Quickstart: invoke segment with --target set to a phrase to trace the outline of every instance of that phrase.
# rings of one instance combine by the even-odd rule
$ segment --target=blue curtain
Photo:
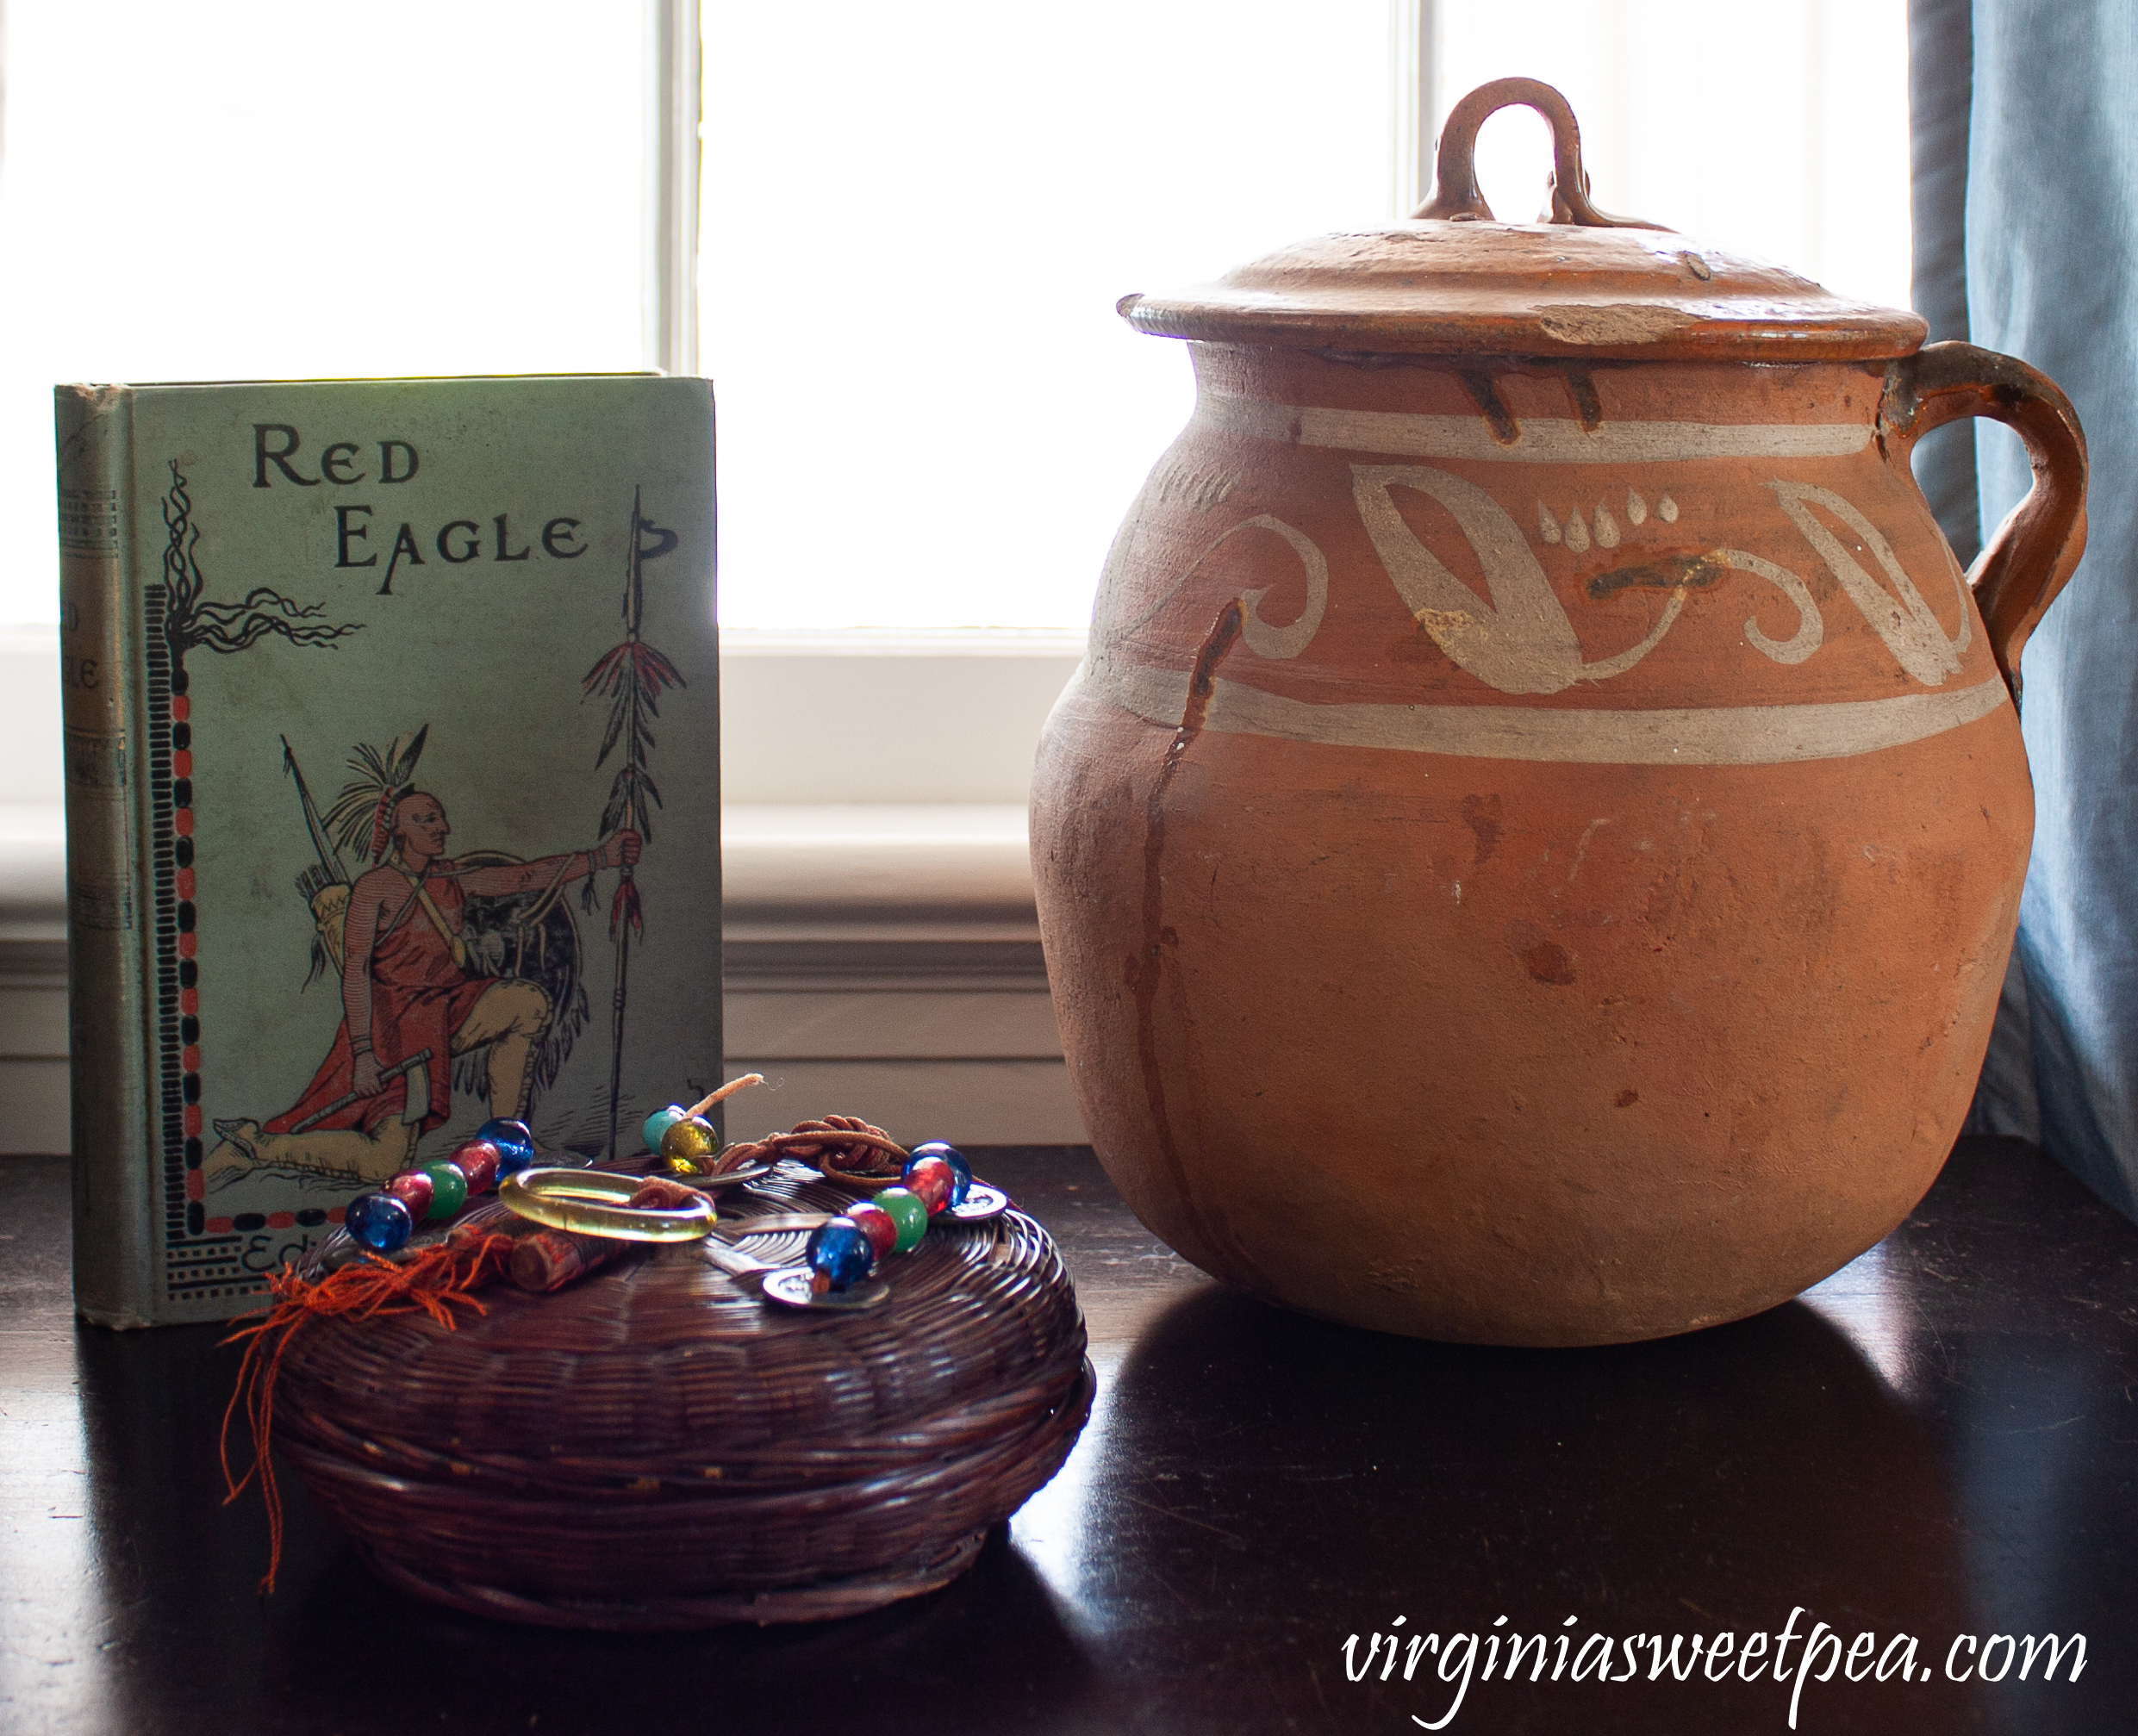
[[[1971,341],[2022,358],[2054,378],[2075,402],[2088,437],[2091,470],[2089,550],[2078,574],[2031,640],[2023,659],[2023,726],[2035,781],[2037,821],[2012,975],[1973,1124],[1984,1130],[2027,1133],[2125,1214],[2138,1216],[2138,4],[2124,0],[1915,0],[1911,9],[1919,300],[1950,309],[1954,289]],[[1976,444],[1980,526],[1998,525],[2030,486],[2029,467],[2016,439],[1987,429]],[[1955,173],[1964,177],[1964,284],[1953,283],[1951,191]],[[1966,67],[1964,169],[1952,95]]]

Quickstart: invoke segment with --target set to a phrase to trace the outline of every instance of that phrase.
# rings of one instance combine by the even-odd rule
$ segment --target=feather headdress
[[[374,862],[383,859],[391,845],[391,822],[395,804],[415,790],[414,772],[427,737],[427,724],[410,736],[400,737],[385,749],[358,743],[347,764],[358,775],[345,785],[324,818],[324,824],[344,849],[361,849]]]

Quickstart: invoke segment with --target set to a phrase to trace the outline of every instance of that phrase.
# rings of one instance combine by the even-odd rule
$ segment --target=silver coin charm
[[[812,1289],[813,1272],[806,1266],[787,1266],[766,1272],[760,1281],[762,1295],[770,1301],[799,1310],[859,1311],[877,1307],[888,1298],[888,1288],[878,1281],[866,1281],[844,1291],[830,1291],[819,1294]]]
[[[965,1200],[957,1206],[947,1210],[941,1215],[952,1222],[965,1223],[983,1222],[1000,1216],[1009,1208],[1011,1203],[1007,1196],[998,1188],[976,1180],[969,1185]]]

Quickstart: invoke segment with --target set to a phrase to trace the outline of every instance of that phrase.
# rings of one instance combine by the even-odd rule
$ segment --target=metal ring
[[[505,1178],[498,1188],[498,1199],[515,1214],[545,1226],[578,1234],[638,1241],[675,1242],[703,1239],[710,1233],[715,1216],[711,1201],[701,1199],[676,1210],[629,1209],[623,1204],[643,1185],[646,1178],[565,1168],[533,1168]]]

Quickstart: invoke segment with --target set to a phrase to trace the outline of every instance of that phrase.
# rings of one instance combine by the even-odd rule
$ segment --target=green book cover
[[[705,382],[645,376],[60,388],[59,397],[78,1305],[113,1325],[221,1317],[260,1304],[268,1275],[331,1232],[350,1198],[413,1163],[438,1159],[491,1116],[520,1116],[559,1161],[633,1150],[650,1110],[717,1083],[720,1065],[720,854],[712,401]]]

